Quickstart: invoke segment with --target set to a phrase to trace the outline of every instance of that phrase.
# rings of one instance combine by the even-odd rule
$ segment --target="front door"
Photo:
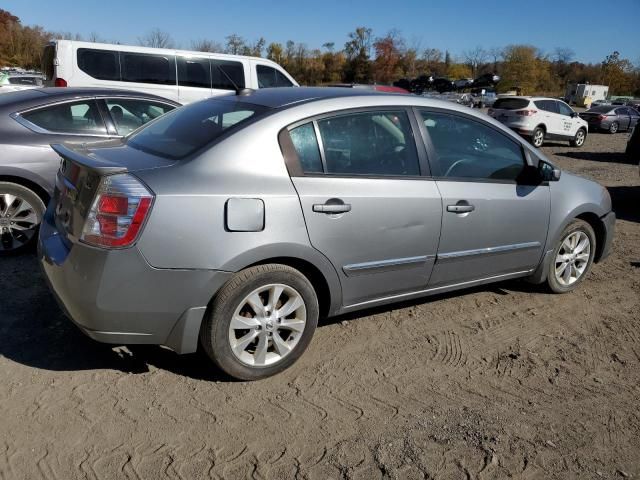
[[[443,201],[442,231],[437,256],[430,283],[434,287],[524,273],[534,269],[541,259],[547,235],[550,209],[550,194],[548,185],[524,185],[519,183],[525,163],[521,145],[492,126],[466,116],[426,110],[420,112],[433,169]]]
[[[302,172],[291,177],[300,198],[311,244],[332,262],[341,280],[344,306],[351,306],[394,295],[424,289],[428,283],[437,249],[442,211],[441,199],[434,181],[420,174],[427,162],[418,156],[408,112],[404,109],[392,109],[381,111],[367,111],[322,118],[291,128],[289,134],[297,154]]]

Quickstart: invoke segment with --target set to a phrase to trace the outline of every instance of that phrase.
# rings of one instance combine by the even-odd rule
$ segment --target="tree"
[[[142,37],[138,37],[138,41],[139,45],[156,48],[175,48],[176,44],[169,33],[158,28],[155,28]]]
[[[246,46],[245,41],[242,37],[236,34],[232,34],[228,36],[227,35],[226,40],[225,53],[237,55],[241,55],[243,51]]]
[[[486,50],[479,46],[475,47],[477,48],[463,52],[463,57],[465,61],[469,66],[471,70],[471,76],[475,78],[478,74],[478,70],[481,65],[486,61],[488,54]]]
[[[191,49],[195,51],[217,53],[224,53],[224,48],[222,44],[218,42],[212,40],[204,39],[198,39],[200,40],[195,40],[191,42]]]
[[[363,83],[367,83],[371,77],[371,72],[370,55],[371,47],[372,29],[364,27],[358,27],[355,31],[348,33],[349,40],[345,43],[345,52],[347,59],[345,66],[345,78],[348,82]]]
[[[632,79],[633,66],[629,60],[621,58],[619,51],[615,51],[607,56],[602,63],[602,82],[609,86],[610,94],[625,95],[631,94],[633,89],[633,77]]]
[[[273,42],[268,45],[266,52],[267,58],[279,64],[284,64],[283,46],[279,43]]]
[[[502,80],[499,87],[502,91],[519,88],[522,94],[544,93],[549,94],[560,91],[560,85],[554,82],[549,68],[550,64],[549,59],[542,57],[538,49],[530,45],[510,45],[504,48],[504,56]]]
[[[401,63],[402,59],[402,50],[404,50],[404,41],[397,30],[392,30],[384,37],[376,39],[373,45],[376,56],[373,66],[373,77],[376,82],[389,83],[398,78],[402,73]]]

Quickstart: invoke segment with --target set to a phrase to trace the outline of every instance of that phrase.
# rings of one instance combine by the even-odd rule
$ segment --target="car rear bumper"
[[[41,266],[51,290],[68,317],[86,334],[97,341],[116,344],[160,344],[168,346],[180,353],[189,353],[196,350],[201,321],[209,301],[215,293],[232,275],[228,272],[205,270],[189,270],[157,269],[150,266],[136,247],[120,250],[105,250],[78,243],[68,247],[62,240],[52,221],[51,214],[48,210],[41,226],[38,253]]]
[[[613,240],[615,232],[615,225],[616,217],[613,211],[600,218],[604,227],[604,243],[597,261],[602,261],[610,255],[612,248]]]

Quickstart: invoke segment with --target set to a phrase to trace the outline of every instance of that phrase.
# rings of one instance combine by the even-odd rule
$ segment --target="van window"
[[[205,58],[193,58],[181,57],[177,57],[178,73],[178,85],[182,86],[204,88],[211,88],[211,76],[209,59]]]
[[[145,54],[137,53],[121,52],[120,57],[122,76],[122,81],[129,82],[171,85],[176,85],[176,74],[175,57],[167,55]]]
[[[208,99],[172,111],[155,121],[135,132],[128,138],[127,145],[152,154],[174,159],[180,159],[191,154],[215,140],[226,132],[237,129],[251,119],[259,117],[270,109],[267,107],[241,102],[217,99]]]
[[[89,101],[83,101],[59,104],[24,113],[21,115],[24,119],[37,126],[50,132],[84,134],[88,135],[97,134],[106,134],[106,128],[104,124],[95,101],[91,100]]]
[[[56,51],[54,45],[46,45],[43,52],[42,63],[42,71],[44,74],[47,81],[53,80],[55,72],[54,63],[55,55]]]
[[[274,68],[263,65],[257,65],[257,70],[258,84],[259,88],[282,87],[290,87],[294,84],[284,75],[281,72]]]
[[[212,59],[211,59],[211,66],[212,88],[216,89],[231,90],[235,90],[234,82],[239,89],[245,88],[245,81],[244,68],[242,62]]]
[[[100,50],[80,48],[77,52],[77,59],[78,67],[84,72],[94,78],[104,80],[120,80],[120,72],[118,56],[118,52],[105,50]]]

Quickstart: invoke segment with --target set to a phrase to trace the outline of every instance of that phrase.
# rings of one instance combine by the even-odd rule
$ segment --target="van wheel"
[[[545,130],[540,127],[536,127],[532,133],[531,138],[531,142],[534,147],[539,148],[543,145],[544,141],[545,132],[543,131]]]
[[[595,235],[592,227],[585,221],[576,219],[567,226],[560,237],[559,241],[552,254],[552,259],[549,265],[547,275],[547,284],[553,293],[565,293],[573,290],[584,280],[592,265],[596,247]]]
[[[586,134],[585,130],[581,128],[577,131],[575,136],[573,140],[570,141],[570,146],[580,148],[584,143],[586,138]]]
[[[33,191],[21,185],[10,182],[0,182],[0,255],[16,254],[33,248],[37,239],[38,230],[44,214],[45,208],[43,200]]]
[[[277,374],[292,365],[302,354],[310,343],[317,325],[319,310],[317,296],[313,287],[307,278],[298,271],[288,266],[279,264],[268,264],[249,268],[238,273],[219,291],[203,324],[200,335],[201,344],[208,355],[218,367],[231,376],[243,380],[256,380]]]
[[[618,132],[619,126],[618,122],[612,122],[609,128],[608,132],[612,134],[614,134]]]

